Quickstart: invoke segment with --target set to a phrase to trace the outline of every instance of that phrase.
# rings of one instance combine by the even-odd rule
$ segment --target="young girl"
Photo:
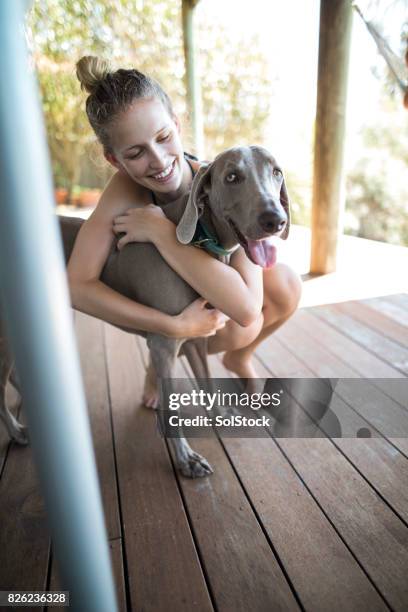
[[[256,374],[251,358],[257,345],[286,321],[297,308],[301,292],[301,280],[289,267],[279,263],[270,269],[264,270],[250,262],[241,247],[234,253],[229,266],[215,259],[203,250],[177,242],[174,224],[166,218],[161,208],[153,204],[163,204],[178,198],[190,188],[194,174],[201,164],[184,153],[180,137],[180,125],[167,95],[157,82],[135,70],[119,70],[112,72],[105,61],[95,57],[85,56],[77,63],[77,75],[82,87],[89,93],[86,103],[86,110],[91,125],[103,148],[105,157],[117,170],[105,189],[95,210],[80,230],[68,267],[68,275],[73,306],[77,309],[117,325],[177,337],[209,336],[209,352],[226,351],[223,360],[225,366],[242,378],[255,378]],[[119,248],[131,241],[152,242],[170,266],[203,297],[173,317],[124,297],[102,283],[99,279],[116,233],[123,233]],[[144,404],[155,407],[157,401],[155,373],[150,365],[146,376]],[[204,307],[207,301],[215,308],[210,310]]]

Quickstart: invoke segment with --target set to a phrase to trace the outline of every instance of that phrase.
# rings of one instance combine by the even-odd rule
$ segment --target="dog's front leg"
[[[168,399],[173,391],[172,380],[174,377],[174,368],[181,341],[152,334],[148,334],[147,341],[150,351],[152,362],[158,376],[160,391],[160,401],[158,411],[158,416],[163,435],[166,435],[167,425],[165,416],[169,409],[168,404]],[[190,478],[194,478],[206,476],[214,472],[206,459],[192,449],[186,439],[183,435],[181,427],[172,427],[171,432],[172,435],[167,437],[174,451],[177,466],[180,472],[185,476]]]
[[[28,437],[27,430],[14,416],[10,411],[6,399],[6,388],[12,369],[13,361],[9,351],[7,342],[4,338],[0,338],[0,419],[3,420],[9,435],[12,440],[21,445],[28,445]]]

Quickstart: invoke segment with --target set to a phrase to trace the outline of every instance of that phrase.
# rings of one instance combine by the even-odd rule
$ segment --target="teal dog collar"
[[[226,257],[230,256],[235,249],[227,250],[220,246],[217,238],[213,235],[211,233],[202,221],[198,220],[196,229],[191,245],[204,249],[216,255]]]

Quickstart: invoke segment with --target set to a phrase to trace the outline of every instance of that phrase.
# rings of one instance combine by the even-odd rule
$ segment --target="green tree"
[[[88,154],[89,143],[93,138],[84,110],[85,95],[81,93],[74,69],[75,63],[82,55],[94,54],[109,58],[115,67],[134,67],[156,78],[169,94],[183,125],[186,148],[191,140],[185,98],[184,67],[181,22],[181,0],[117,0],[113,3],[109,0],[35,0],[28,22],[33,54],[37,66],[56,184],[67,186],[71,190],[78,178],[81,157]],[[269,112],[270,87],[266,73],[266,62],[259,50],[255,38],[250,44],[230,41],[225,32],[211,24],[198,24],[200,56],[203,68],[201,72],[207,155],[211,157],[227,146],[247,142],[261,142],[265,123]]]
[[[384,103],[384,111],[378,123],[374,126],[366,126],[363,132],[363,140],[367,152],[356,164],[347,178],[347,195],[346,212],[349,221],[345,232],[368,238],[408,246],[408,185],[406,179],[408,172],[408,130],[401,129],[406,123],[406,111],[400,108],[400,100],[385,98]]]
[[[210,23],[200,23],[198,27],[199,64],[201,68],[202,93],[205,124],[205,137],[207,148],[207,155],[211,158],[225,148],[242,144],[263,144],[265,137],[265,127],[269,116],[272,87],[267,70],[267,63],[255,36],[250,40],[231,40],[222,29],[216,28]]]

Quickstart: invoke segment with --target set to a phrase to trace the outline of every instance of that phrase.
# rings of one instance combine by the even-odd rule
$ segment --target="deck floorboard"
[[[263,438],[231,438],[215,435],[190,441],[192,446],[209,460],[216,472],[209,478],[193,481],[178,476],[169,446],[158,434],[155,413],[141,406],[147,351],[145,341],[87,316],[76,313],[76,327],[115,578],[121,611],[211,612],[289,610],[406,610],[408,606],[408,438],[398,433],[408,429],[408,407],[404,379],[408,371],[408,296],[398,295],[301,309],[280,329],[256,350],[256,365],[261,376],[276,378],[370,378],[360,396],[351,395],[347,386],[339,383],[331,407],[335,420],[341,414],[342,437],[329,437],[334,422],[315,422],[300,388],[290,389],[294,408],[310,428],[310,437],[301,439],[274,437],[276,430],[266,431]],[[54,563],[45,512],[30,449],[11,444],[1,428],[0,432],[0,590],[59,588],[58,571]],[[209,357],[214,377],[230,377],[219,356]],[[184,357],[178,363],[178,377],[191,376]],[[371,438],[355,438],[355,433],[369,430]],[[17,405],[17,395],[9,390],[9,398]],[[386,387],[381,378],[394,379]]]

